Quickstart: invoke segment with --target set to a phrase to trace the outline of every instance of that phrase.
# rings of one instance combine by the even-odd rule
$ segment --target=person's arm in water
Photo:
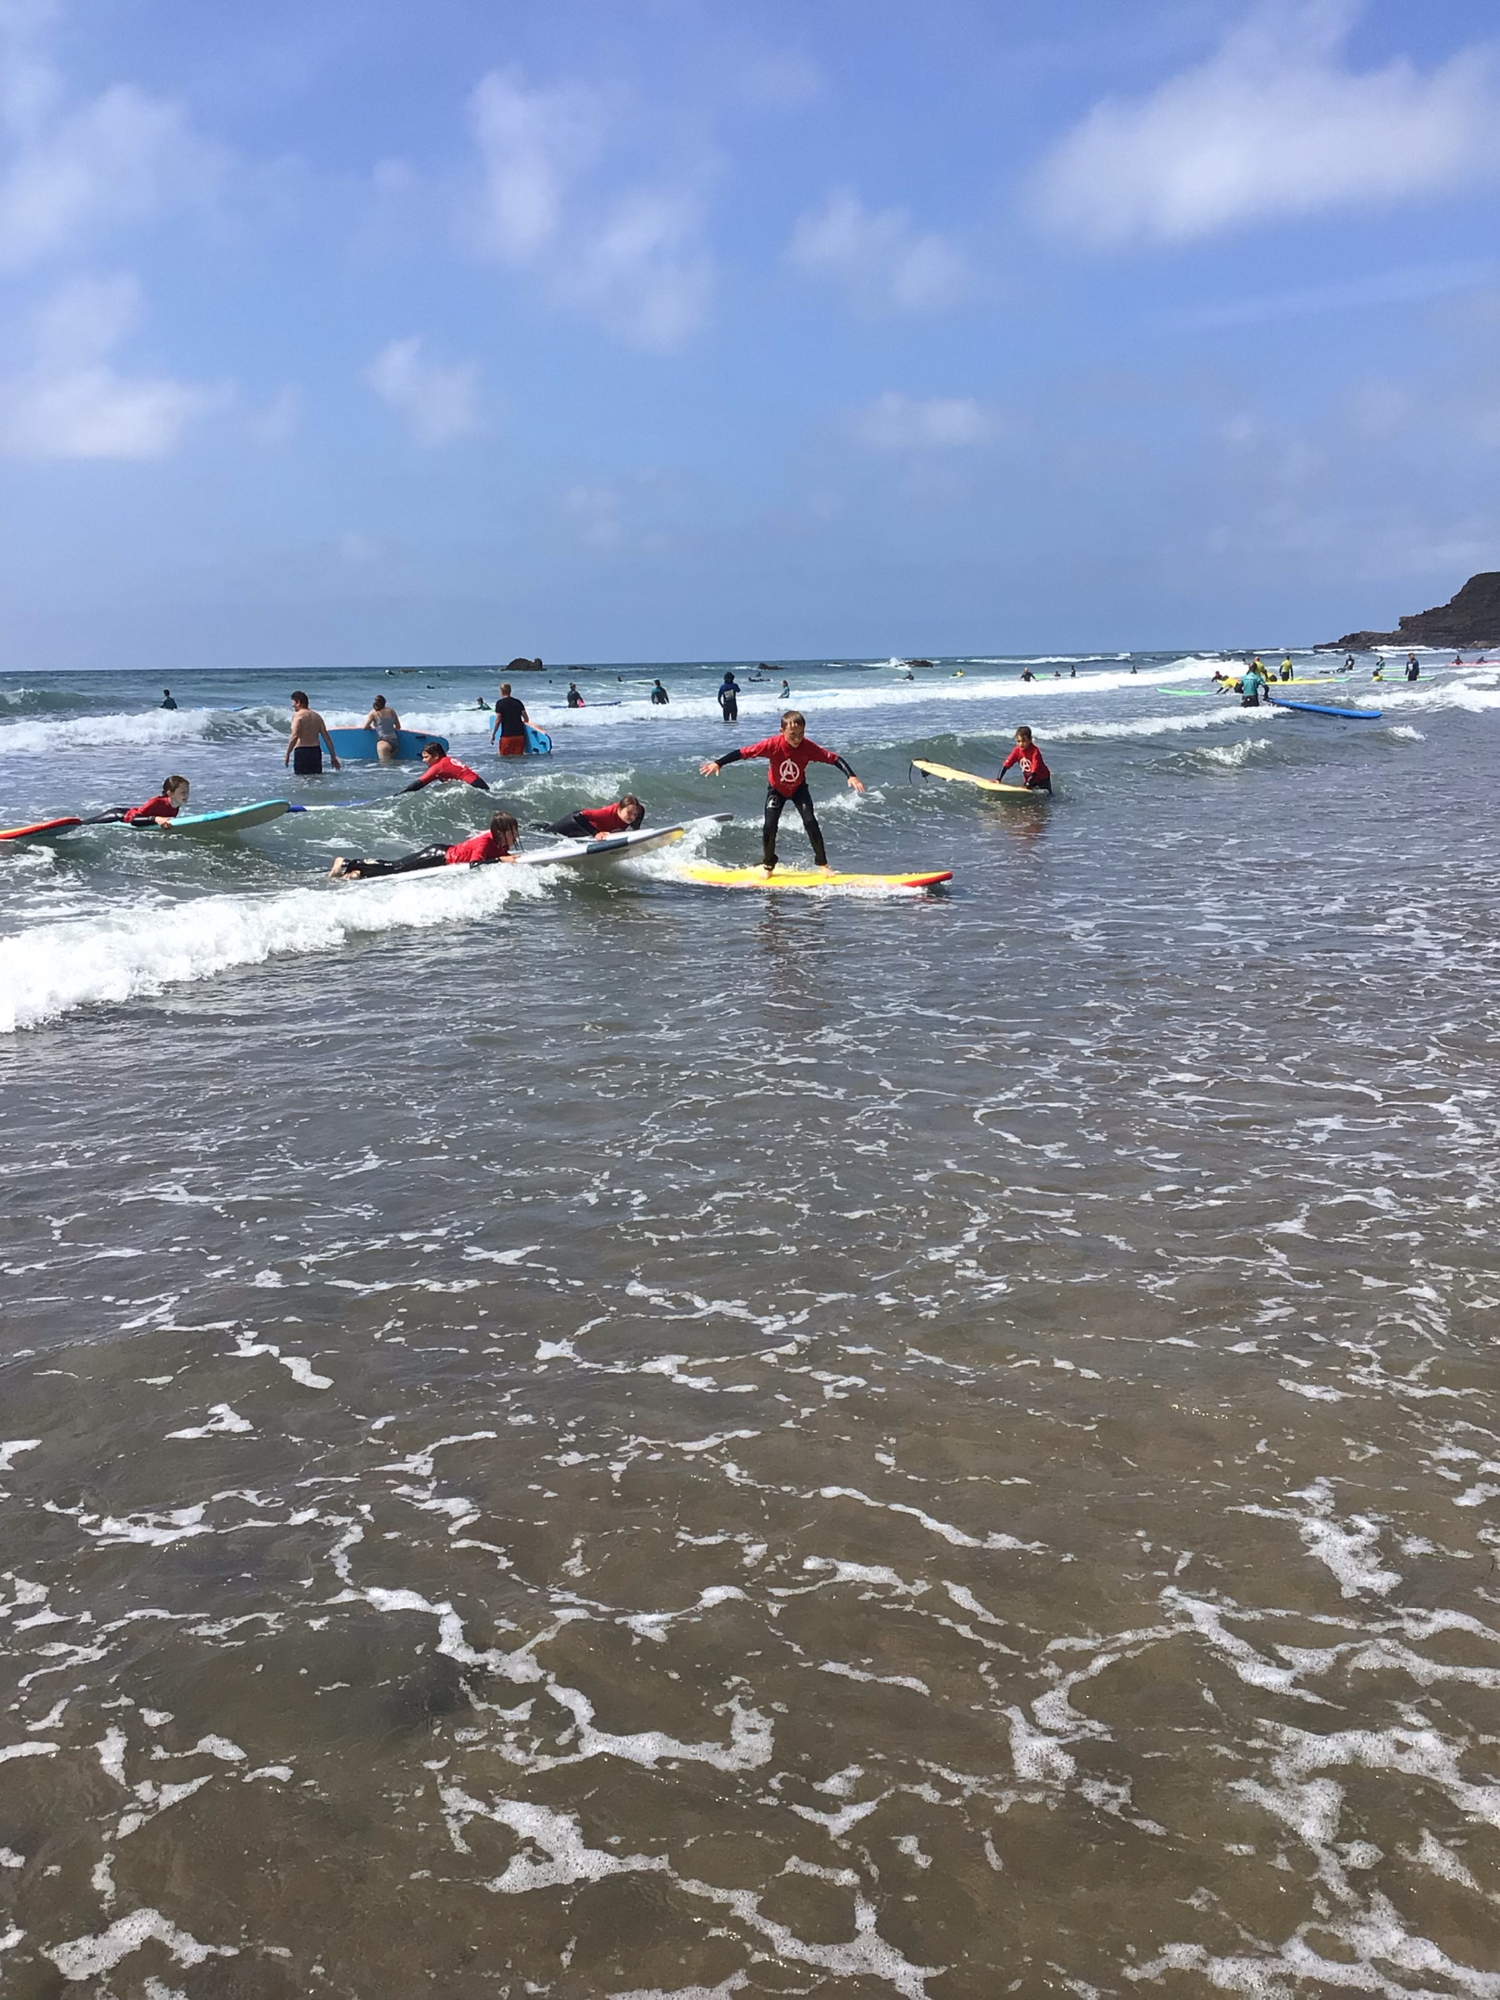
[[[333,768],[338,771],[341,767],[340,762],[325,726],[319,716],[318,723],[318,736],[327,749]]]

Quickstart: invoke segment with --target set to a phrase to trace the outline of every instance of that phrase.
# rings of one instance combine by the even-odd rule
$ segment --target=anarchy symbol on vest
[[[800,777],[800,768],[797,762],[787,758],[780,767],[779,774],[783,782],[796,782]]]

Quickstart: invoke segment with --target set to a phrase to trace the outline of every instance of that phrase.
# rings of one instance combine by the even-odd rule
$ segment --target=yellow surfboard
[[[1020,785],[1005,783],[932,761],[919,759],[912,760],[913,768],[946,781],[970,784],[988,793],[1015,799],[1037,800],[1050,798],[1050,793]]]
[[[837,887],[920,889],[951,880],[952,870],[904,873],[860,873],[813,869],[778,868],[768,875],[762,866],[732,868],[703,863],[687,863],[678,871],[688,880],[708,886],[742,889],[813,889]]]

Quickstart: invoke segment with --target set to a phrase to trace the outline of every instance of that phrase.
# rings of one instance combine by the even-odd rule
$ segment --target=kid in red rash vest
[[[359,879],[450,866],[460,866],[513,860],[519,837],[518,823],[511,814],[502,812],[493,815],[488,829],[461,843],[452,845],[434,844],[407,855],[391,859],[366,859],[339,856],[328,871],[333,879]]]
[[[827,750],[806,738],[806,719],[799,711],[789,710],[782,714],[782,733],[701,763],[700,770],[704,775],[717,775],[723,767],[741,760],[764,758],[768,759],[768,786],[763,827],[763,864],[769,874],[777,866],[776,837],[781,814],[788,800],[797,808],[820,868],[828,867],[826,849],[806,778],[807,767],[813,763],[832,764],[845,774],[849,787],[861,793],[865,787],[842,756]]]
[[[173,774],[164,781],[159,793],[141,805],[129,808],[115,807],[94,816],[86,823],[97,824],[120,823],[135,825],[165,825],[174,820],[188,801],[190,786],[188,779]]]
[[[456,781],[486,791],[490,789],[486,781],[474,770],[445,753],[441,744],[429,741],[421,751],[424,767],[423,775],[404,788],[403,792],[415,792],[434,782]]]
[[[1015,746],[1007,756],[1000,769],[1000,779],[1004,783],[1004,774],[1014,765],[1019,765],[1021,777],[1027,789],[1051,792],[1050,771],[1039,750],[1034,743],[1031,728],[1022,725],[1015,731]]]
[[[598,838],[631,831],[643,824],[646,814],[644,804],[634,794],[626,794],[617,803],[594,808],[581,808],[550,824],[547,830],[562,836],[584,839]]]

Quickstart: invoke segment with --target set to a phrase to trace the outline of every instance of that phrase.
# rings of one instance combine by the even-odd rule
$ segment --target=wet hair
[[[186,777],[176,774],[167,777],[160,788],[163,794],[169,793],[176,788],[189,788],[190,782]]]
[[[382,695],[377,694],[374,698],[372,704],[372,709],[377,710],[385,708],[387,704],[386,698]]]
[[[433,756],[439,758],[443,757],[446,753],[443,746],[440,742],[434,740],[426,742],[422,747],[421,754],[424,759]]]
[[[291,699],[294,705],[300,704],[304,706],[310,706],[309,698],[305,691],[297,690],[292,692]]]
[[[792,722],[801,722],[805,729],[806,719],[802,712],[790,709],[783,712],[780,719],[783,727]]]
[[[513,847],[518,843],[520,831],[518,822],[514,815],[508,812],[501,811],[492,815],[489,827],[490,834],[506,839],[508,847]]]
[[[1015,733],[1017,738],[1022,739],[1029,743],[1033,740],[1033,733],[1030,727],[1025,725],[1017,726]]]
[[[621,808],[633,806],[638,809],[641,820],[644,821],[646,814],[646,809],[643,801],[636,795],[627,793],[621,797],[619,803]]]

